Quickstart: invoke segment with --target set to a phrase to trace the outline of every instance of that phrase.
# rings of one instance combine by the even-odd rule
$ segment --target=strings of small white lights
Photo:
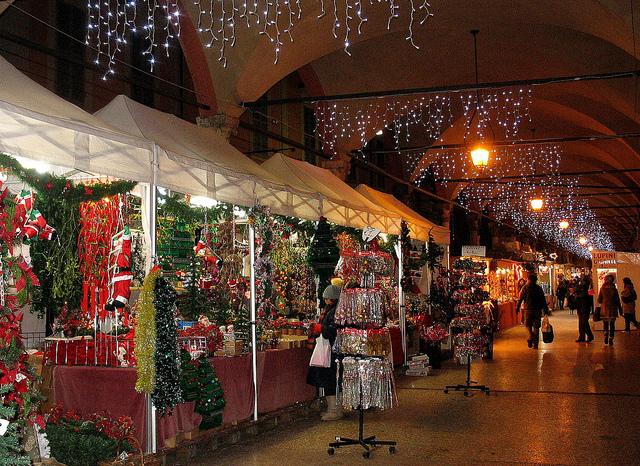
[[[393,130],[396,149],[400,149],[401,145],[411,142],[413,132],[422,138],[437,139],[444,130],[452,126],[455,115],[461,114],[466,131],[481,140],[491,136],[495,138],[494,125],[506,139],[516,137],[522,121],[531,121],[529,110],[533,92],[529,88],[484,90],[478,97],[475,93],[424,94],[404,97],[371,98],[365,99],[315,102],[314,107],[317,125],[316,132],[326,153],[336,154],[339,147],[347,147],[356,140],[363,148],[377,131],[384,129]]]
[[[213,47],[215,43],[219,50],[218,61],[227,67],[226,49],[228,45],[233,47],[237,41],[236,27],[241,21],[249,28],[254,27],[259,28],[259,34],[266,36],[274,50],[274,65],[278,62],[281,50],[285,43],[294,41],[292,31],[295,25],[303,19],[303,12],[301,0],[194,0],[194,4],[198,9],[197,30],[207,35],[209,39],[205,46]],[[345,53],[352,55],[349,50],[354,32],[361,36],[363,27],[368,20],[365,10],[366,3],[361,0],[327,0],[331,9],[332,23],[331,33],[334,38],[342,41]],[[414,40],[414,27],[424,25],[433,14],[429,3],[425,0],[407,0],[409,13],[406,39],[414,48],[420,49]],[[392,21],[400,17],[400,8],[401,0],[369,0],[368,7],[375,8],[386,6],[388,10],[387,30],[391,29]],[[315,18],[319,20],[327,15],[325,0],[320,0],[320,11]]]
[[[498,146],[489,149],[489,165],[481,171],[473,165],[468,149],[460,149],[406,152],[401,155],[403,162],[412,176],[413,182],[419,186],[425,178],[432,175],[446,184],[449,180],[459,178],[472,180],[476,178],[487,179],[492,182],[508,176],[515,176],[522,177],[535,174],[540,169],[550,173],[555,173],[559,169],[562,151],[558,145],[553,144]],[[488,187],[494,184],[476,184],[476,187],[483,186]],[[487,197],[489,193],[479,193],[481,197]]]
[[[458,196],[458,202],[466,207],[481,210],[488,207],[498,220],[511,222],[517,229],[526,230],[580,256],[589,257],[589,250],[576,241],[581,234],[590,239],[590,245],[597,249],[612,249],[611,237],[597,219],[586,201],[576,198],[578,178],[558,175],[562,153],[560,146],[553,144],[496,147],[490,150],[490,165],[480,172],[472,163],[467,150],[446,150],[414,154],[406,157],[408,170],[413,174],[421,167],[416,181],[418,185],[428,178],[441,179],[446,186],[450,180],[461,179],[468,180]],[[545,203],[543,210],[538,212],[531,210],[529,200],[540,197]],[[560,220],[569,220],[571,227],[569,231],[559,229]],[[551,174],[546,177],[526,177],[535,174],[541,170]],[[505,181],[504,177],[520,177]]]
[[[116,56],[128,45],[130,34],[144,34],[146,47],[142,52],[149,64],[152,72],[156,63],[156,49],[160,45],[168,57],[172,40],[180,36],[180,12],[178,6],[178,0],[88,0],[87,6],[88,12],[88,22],[85,43],[97,50],[95,62],[98,66],[101,62],[102,56],[106,57],[107,65],[107,70],[103,76],[104,81],[111,74],[115,73]],[[161,46],[158,40],[160,33],[163,38]]]

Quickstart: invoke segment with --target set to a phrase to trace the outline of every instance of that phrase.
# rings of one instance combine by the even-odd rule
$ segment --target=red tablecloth
[[[499,318],[500,330],[505,330],[513,327],[518,325],[519,321],[519,316],[515,313],[516,307],[516,302],[506,302],[498,305]]]
[[[390,327],[389,329],[392,346],[393,356],[393,362],[394,366],[404,365],[404,350],[402,346],[402,338],[400,330],[400,327]]]
[[[134,421],[139,440],[144,444],[146,437],[145,415],[146,405],[144,397],[135,392],[136,369],[78,366],[55,366],[53,374],[53,398],[64,405],[65,409],[74,409],[83,415],[105,411],[116,417],[123,415],[131,416]],[[314,398],[315,388],[305,384],[310,352],[304,348],[287,350],[272,350],[258,353],[258,374],[259,412],[264,413]],[[210,359],[222,386],[226,402],[222,419],[225,424],[241,421],[251,417],[253,410],[253,392],[251,376],[251,355],[246,355],[238,357]],[[201,418],[193,412],[193,403],[189,402],[178,406],[172,415],[158,418],[158,444],[161,448],[167,439],[181,432],[193,430],[199,425]]]

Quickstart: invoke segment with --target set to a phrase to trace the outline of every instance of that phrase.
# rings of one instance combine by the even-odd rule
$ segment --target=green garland
[[[156,281],[154,290],[155,298],[153,302],[156,310],[156,331],[155,370],[156,376],[155,385],[152,395],[153,404],[161,415],[169,414],[177,404],[184,402],[180,385],[180,358],[178,349],[176,317],[176,291],[166,278],[160,276]]]
[[[137,183],[129,181],[117,181],[106,184],[87,185],[82,183],[75,185],[65,177],[48,173],[40,174],[36,170],[23,168],[14,158],[4,153],[0,153],[0,166],[10,170],[13,175],[36,191],[37,195],[35,206],[51,226],[57,230],[58,241],[37,241],[32,244],[31,252],[33,269],[42,285],[33,291],[33,305],[31,310],[41,316],[46,316],[49,326],[53,321],[57,312],[65,303],[71,308],[79,307],[81,298],[82,280],[78,267],[77,244],[80,227],[79,222],[79,206],[81,202],[99,200],[105,197],[130,192]]]

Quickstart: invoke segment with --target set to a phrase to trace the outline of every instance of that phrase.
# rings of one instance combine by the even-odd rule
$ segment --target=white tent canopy
[[[288,183],[301,190],[309,190],[319,193],[322,197],[321,214],[331,222],[345,226],[360,228],[371,226],[377,228],[386,233],[399,234],[401,218],[395,213],[390,212],[374,204],[328,170],[308,163],[290,158],[278,153],[263,163],[262,167],[271,173],[286,177]]]
[[[393,212],[406,221],[413,238],[427,242],[430,231],[435,242],[442,245],[450,244],[450,232],[447,228],[438,225],[425,218],[410,208],[394,196],[374,189],[366,185],[362,184],[355,189],[372,202],[381,207],[389,211]]]
[[[4,58],[0,56],[0,151],[65,167],[73,168],[93,173],[109,174],[121,178],[146,182],[150,180],[150,166],[152,158],[151,143],[118,130],[53,93],[21,73]]]
[[[319,196],[314,192],[292,189],[277,175],[269,173],[228,143],[224,137],[213,129],[199,127],[175,116],[143,105],[121,95],[115,98],[95,115],[133,136],[153,141],[156,145],[158,159],[157,172],[157,184],[176,191],[194,195],[208,196],[220,201],[247,206],[251,206],[256,202],[270,207],[274,213],[316,219],[319,215]]]

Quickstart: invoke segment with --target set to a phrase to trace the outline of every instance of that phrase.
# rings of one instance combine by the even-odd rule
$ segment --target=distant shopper
[[[343,417],[341,408],[337,404],[336,400],[337,378],[337,369],[336,356],[332,350],[331,357],[331,367],[309,367],[307,378],[307,383],[315,386],[319,388],[323,388],[327,403],[327,412],[320,418],[325,421],[337,420]],[[331,347],[334,345],[337,335],[337,331],[335,321],[335,313],[340,295],[341,291],[341,287],[333,284],[326,287],[322,296],[326,305],[320,319],[320,332],[325,339],[329,340]]]
[[[613,345],[615,334],[615,320],[622,311],[620,298],[615,283],[615,277],[610,274],[605,277],[604,282],[600,289],[598,297],[598,303],[601,308],[601,319],[603,320],[605,337],[604,338],[604,344]]]
[[[541,325],[541,321],[543,313],[547,315],[550,314],[545,294],[543,290],[537,283],[538,275],[531,274],[526,285],[521,289],[516,308],[516,313],[520,312],[522,306],[525,316],[525,322],[529,335],[527,341],[529,348],[538,349],[539,333]]]
[[[637,330],[639,325],[636,319],[635,312],[635,304],[637,299],[637,295],[633,283],[629,277],[623,278],[624,288],[620,294],[622,303],[623,316],[625,320],[625,331],[630,333],[630,325],[632,322]]]
[[[589,322],[589,317],[591,309],[590,301],[594,299],[589,295],[588,282],[581,281],[576,288],[576,302],[578,318],[578,324],[579,336],[576,342],[591,342],[594,338]]]
[[[556,291],[556,295],[558,302],[558,308],[563,311],[564,308],[564,304],[567,294],[567,283],[561,274],[558,281]]]

